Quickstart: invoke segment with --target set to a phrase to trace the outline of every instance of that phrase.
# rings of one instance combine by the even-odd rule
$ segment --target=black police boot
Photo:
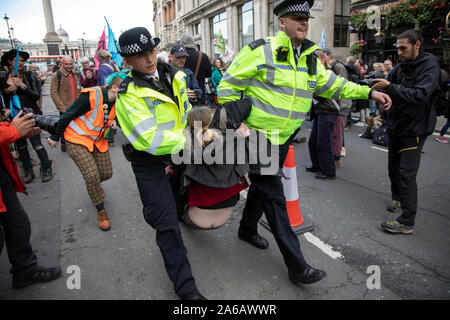
[[[326,272],[321,270],[315,269],[307,264],[307,267],[301,272],[293,271],[289,270],[288,274],[291,282],[296,285],[308,284],[312,284],[317,282],[321,280],[327,276]]]
[[[260,249],[266,249],[269,245],[268,241],[264,238],[262,237],[258,234],[257,233],[251,236],[249,236],[243,233],[238,232],[238,235],[239,239],[240,239],[247,242]]]
[[[58,268],[49,268],[38,266],[36,270],[27,276],[19,279],[13,276],[13,289],[19,289],[24,288],[34,283],[40,283],[49,282],[58,279],[61,275],[61,269],[57,267]]]

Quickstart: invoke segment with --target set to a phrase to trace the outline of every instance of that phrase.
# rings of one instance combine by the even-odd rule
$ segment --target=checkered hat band
[[[295,4],[284,8],[279,11],[278,16],[280,17],[286,14],[292,13],[296,13],[300,12],[309,13],[310,9],[308,2],[304,2],[303,4]]]
[[[122,53],[128,55],[136,54],[141,52],[142,51],[139,45],[137,44],[131,44],[133,45],[129,45],[123,46],[120,48]]]

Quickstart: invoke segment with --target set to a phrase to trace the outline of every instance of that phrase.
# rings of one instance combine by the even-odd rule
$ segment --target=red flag
[[[95,69],[98,70],[99,68],[99,62],[97,56],[97,52],[100,50],[106,50],[105,31],[105,27],[98,43],[97,49],[95,55],[94,54],[95,65]]]

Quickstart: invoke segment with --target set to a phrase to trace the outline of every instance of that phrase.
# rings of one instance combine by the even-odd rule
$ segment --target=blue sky
[[[153,14],[153,6],[151,0],[127,0],[123,1],[111,0],[51,0],[56,31],[62,26],[68,33],[71,41],[81,39],[84,31],[87,40],[97,40],[100,36],[106,24],[104,16],[108,19],[110,26],[118,39],[121,32],[134,27],[140,26],[145,27],[154,35]],[[0,22],[0,38],[8,38],[6,22],[3,18],[6,13],[9,18],[9,23],[14,29],[15,38],[25,43],[32,42],[32,43],[41,42],[47,32],[41,0],[0,0],[0,13],[2,18]]]

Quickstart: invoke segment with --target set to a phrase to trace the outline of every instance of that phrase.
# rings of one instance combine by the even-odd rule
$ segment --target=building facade
[[[246,45],[259,38],[275,35],[279,29],[277,19],[272,10],[281,0],[153,0],[153,18],[155,29],[155,33],[161,40],[160,49],[168,51],[172,45],[178,41],[180,36],[184,34],[193,35],[201,50],[205,52],[212,58],[220,55],[216,45],[220,33],[229,49],[236,53]],[[350,0],[321,0],[315,2],[310,14],[315,18],[311,19],[307,38],[317,43],[320,42],[323,29],[325,33],[325,46],[332,49],[334,57],[342,59],[349,55],[350,34],[349,29],[349,8]]]
[[[61,41],[58,55],[64,55],[71,56],[74,60],[78,60],[80,58],[84,56],[88,57],[93,58],[97,48],[98,40],[90,40],[82,39],[71,41],[67,32],[60,26],[60,29],[56,32]],[[44,42],[40,43],[23,43],[16,39],[14,39],[15,46],[20,46],[20,50],[28,52],[32,56],[49,56],[48,47]],[[8,51],[12,48],[11,43],[9,39],[0,39],[0,52],[4,52]]]

